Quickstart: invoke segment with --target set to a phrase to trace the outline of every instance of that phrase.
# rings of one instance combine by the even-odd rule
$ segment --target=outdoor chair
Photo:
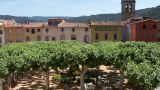
[[[104,81],[104,85],[105,87],[109,85],[109,80],[105,80],[107,81]]]
[[[112,90],[112,87],[106,86],[108,87],[104,87],[103,90]]]
[[[85,83],[84,86],[85,86],[85,90],[95,90],[95,85],[92,84],[94,83]]]

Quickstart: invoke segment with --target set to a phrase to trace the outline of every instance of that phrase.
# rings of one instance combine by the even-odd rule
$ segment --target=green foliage
[[[91,44],[85,44],[79,43],[75,41],[60,41],[56,42],[34,42],[18,43],[8,44],[0,48],[0,77],[2,78],[16,71],[23,72],[25,72],[31,69],[35,70],[41,68],[45,71],[47,71],[50,67],[56,70],[61,69],[66,69],[70,68],[68,74],[69,75],[74,76],[75,72],[79,70],[79,66],[86,66],[92,68],[94,68],[100,65],[110,65],[114,66],[119,69],[123,70],[126,76],[127,78],[128,76],[129,81],[136,85],[138,87],[143,87],[143,89],[147,90],[151,90],[159,86],[160,84],[160,44],[158,43],[133,42],[99,42]],[[59,76],[55,76],[54,78],[59,78]],[[73,68],[77,68],[74,71]]]
[[[61,80],[62,78],[63,77],[59,74],[54,74],[52,78],[54,80]]]

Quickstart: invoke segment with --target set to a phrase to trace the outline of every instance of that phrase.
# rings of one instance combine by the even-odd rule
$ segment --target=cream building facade
[[[5,38],[4,27],[4,23],[2,22],[0,22],[0,45],[4,45],[5,43]]]
[[[6,34],[1,34],[0,37],[4,38],[3,39],[2,42],[5,43],[19,42],[36,41],[51,41],[68,40],[75,40],[82,43],[90,43],[91,41],[91,30],[89,26],[89,24],[85,23],[73,23],[67,22],[62,19],[49,19],[48,22],[39,22],[31,23],[19,24],[15,22],[9,21],[8,21],[4,23],[5,24],[3,29],[0,30]]]
[[[82,43],[90,43],[91,41],[90,37],[91,35],[91,29],[90,29],[88,24],[80,23],[70,23],[63,20],[57,19],[48,20],[51,22],[48,22],[48,25],[49,26],[45,26],[42,31],[42,40],[47,41],[52,41],[67,40],[75,40]],[[56,23],[57,24],[52,24],[50,25],[49,23],[55,23],[56,22]],[[57,22],[55,21],[60,21],[62,22]]]

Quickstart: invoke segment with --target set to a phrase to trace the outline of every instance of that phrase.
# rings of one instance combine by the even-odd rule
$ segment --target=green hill
[[[6,15],[0,15],[0,19],[4,19],[8,20],[11,19],[15,19],[15,21],[19,23],[23,23],[27,21],[32,22],[42,22],[47,21],[48,18],[63,18],[68,21],[73,22],[78,22],[76,21],[83,22],[88,22],[89,20],[96,21],[120,21],[121,19],[121,15],[120,13],[116,13],[114,14],[104,14],[92,15],[88,16],[72,17],[65,17],[61,16],[53,17],[55,16],[51,17],[53,16],[49,17],[41,16],[25,17],[14,16]],[[136,16],[143,16],[152,17],[157,19],[160,20],[160,6],[155,7],[149,8],[138,10],[136,10]]]
[[[76,17],[68,20],[68,21],[72,21],[75,22],[73,21],[88,22],[89,20],[96,21],[120,21],[121,19],[121,14],[119,13],[115,13],[117,14],[100,14],[96,15],[86,16]],[[158,7],[146,8],[147,9],[136,10],[136,16],[143,16],[152,17],[156,19],[160,20],[160,6],[156,6]]]

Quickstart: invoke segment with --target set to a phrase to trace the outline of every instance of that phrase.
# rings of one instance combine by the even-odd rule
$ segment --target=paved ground
[[[42,73],[35,72],[37,73],[35,73],[30,76],[27,74],[25,74],[21,77],[20,78],[16,86],[13,90],[44,90],[45,88],[45,73],[40,72]],[[50,85],[50,90],[63,90],[63,87],[62,87],[57,84],[52,82],[52,77],[53,73],[50,73],[50,83],[49,81]],[[73,90],[74,86],[69,90]],[[74,89],[75,90],[77,89]]]
[[[160,87],[156,88],[158,89],[154,89],[156,90],[160,90]]]
[[[45,88],[45,73],[41,72],[35,72],[37,73],[33,73],[32,75],[24,74],[21,78],[20,76],[19,80],[17,84],[13,90],[44,90]],[[52,72],[54,71],[50,72],[50,90],[64,90],[63,87],[64,86],[60,86],[55,83],[52,82],[51,79],[52,81],[52,76],[54,72]],[[107,73],[111,72],[115,72],[119,73],[119,70],[116,70],[111,67],[102,66],[101,65],[100,70],[103,71]],[[69,90],[80,90],[80,89],[79,85],[71,85]],[[131,89],[124,89],[127,90],[133,90]],[[125,80],[125,84],[127,81],[128,80]]]

